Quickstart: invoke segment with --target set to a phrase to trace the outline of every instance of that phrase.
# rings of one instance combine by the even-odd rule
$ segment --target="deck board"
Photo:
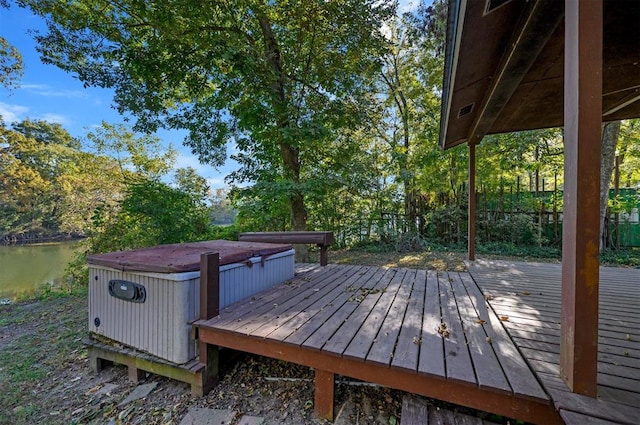
[[[466,338],[451,284],[453,278],[447,273],[443,273],[442,279],[439,279],[442,311],[442,325],[448,333],[448,337],[444,338],[445,346],[445,359],[447,378],[468,382],[476,380],[475,373],[471,359]]]
[[[400,289],[402,280],[407,272],[407,269],[398,269],[388,285],[385,289],[373,308],[363,322],[352,340],[345,350],[343,355],[354,359],[365,359],[373,343],[377,336],[393,300]]]
[[[317,303],[312,310],[312,317],[284,339],[285,342],[297,345],[301,345],[312,335],[333,315],[333,308],[325,308],[332,305],[339,306],[348,298],[346,294],[353,286],[354,281],[352,279],[340,280],[342,291],[338,293],[338,294],[334,300],[329,303]],[[359,287],[365,284],[365,282],[360,280],[361,284]],[[352,275],[351,279],[357,275]],[[358,282],[357,278],[354,282]]]
[[[391,362],[391,366],[407,370],[416,370],[418,364],[421,342],[422,318],[424,310],[425,294],[427,279],[427,275],[426,270],[417,270],[414,285],[411,294],[404,321],[400,329],[397,344],[396,353]]]
[[[618,423],[635,424],[640,416],[640,270],[601,267],[599,292],[598,381],[598,397],[595,399],[571,393],[559,375],[561,292],[561,265],[555,264],[529,263],[481,260],[468,264],[469,272],[498,316],[505,316],[507,320],[501,322],[503,328],[510,336],[545,387],[564,418],[575,423],[599,421],[611,421]]]
[[[492,345],[492,341],[485,332],[484,327],[486,323],[486,319],[480,319],[480,315],[462,282],[462,279],[458,273],[449,273],[452,285],[458,305],[458,309],[461,317],[474,367],[478,382],[482,386],[486,386],[500,389],[509,392],[511,388],[505,375],[501,367],[499,359],[494,353]],[[487,308],[482,304],[478,304],[479,308]]]
[[[399,289],[383,321],[377,336],[373,342],[369,353],[366,357],[367,362],[368,361],[389,365],[393,359],[396,349],[396,344],[398,335],[404,324],[405,315],[416,278],[416,270],[407,270]]]
[[[357,333],[372,307],[378,300],[382,294],[395,270],[390,270],[378,269],[365,289],[366,290],[360,292],[352,291],[350,297],[354,299],[358,304],[354,311],[345,322],[340,331],[332,336],[327,342],[323,348],[325,351],[341,355]]]
[[[332,315],[321,322],[317,322],[317,328],[305,342],[305,346],[317,349],[321,349],[330,337],[341,332],[337,331],[344,323],[355,309],[357,308],[358,304],[353,298],[353,294],[367,289],[372,275],[364,274],[357,279],[348,283],[347,287],[348,291],[343,291],[343,293],[330,304],[324,305],[323,310],[327,312],[332,311]]]
[[[420,341],[420,352],[418,362],[418,372],[434,376],[445,377],[445,371],[444,340],[438,333],[438,329],[441,323],[441,313],[438,278],[436,271],[428,271],[425,296],[425,305],[422,320],[422,335]]]
[[[339,374],[511,417],[522,415],[523,420],[554,423],[561,421],[547,394],[484,299],[479,289],[467,273],[426,271],[413,269],[331,265],[325,268],[312,268],[300,272],[290,281],[223,309],[219,316],[195,322],[200,339],[204,342],[294,362],[312,367],[324,373]],[[441,331],[445,323],[448,334]]]

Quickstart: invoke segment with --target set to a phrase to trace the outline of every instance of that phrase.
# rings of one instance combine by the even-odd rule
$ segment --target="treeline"
[[[74,138],[59,124],[40,121],[25,120],[9,126],[0,125],[0,241],[4,243],[27,243],[75,237],[89,237],[88,251],[103,252],[164,243],[181,242],[209,237],[214,228],[211,224],[214,204],[219,215],[226,208],[223,201],[212,202],[206,180],[190,168],[174,170],[175,152],[172,148],[165,149],[157,138],[137,135],[122,125],[104,124],[94,132],[88,134],[84,143]]]
[[[231,9],[220,2],[203,2],[195,15],[191,2],[153,3],[124,1],[96,9],[91,1],[80,0],[60,10],[46,2],[25,0],[20,3],[47,20],[48,32],[36,37],[43,60],[76,75],[85,85],[114,89],[114,104],[135,119],[135,131],[107,125],[87,139],[95,145],[82,154],[88,163],[54,177],[43,164],[40,176],[24,174],[24,181],[41,188],[7,207],[7,229],[81,231],[90,235],[93,250],[110,250],[142,245],[234,235],[237,231],[298,230],[335,230],[341,247],[372,241],[399,249],[420,249],[429,240],[451,245],[465,245],[468,159],[464,145],[443,152],[438,146],[447,5],[443,0],[421,2],[417,8],[400,14],[397,2],[370,0],[245,2]],[[563,146],[560,128],[489,136],[477,148],[477,180],[481,206],[514,194],[538,193],[562,188]],[[153,137],[135,134],[153,134],[159,128],[186,130],[185,143],[204,165],[219,166],[227,157],[226,147],[233,144],[238,169],[225,178],[230,191],[212,199],[195,172],[166,178],[171,169],[170,152],[158,152]],[[557,245],[557,238],[540,231],[539,199],[520,203],[508,213],[505,206],[478,210],[481,241],[541,245]],[[611,124],[603,169],[604,187],[610,184],[615,157],[619,187],[637,187],[640,181],[640,124],[634,120]],[[211,216],[229,221],[229,210],[238,211],[232,226],[213,227]],[[626,204],[615,198],[610,203],[612,213],[633,207],[635,198]],[[42,147],[78,151],[77,146],[43,142]],[[553,206],[560,218],[563,201],[555,196]],[[40,210],[26,208],[28,202],[37,203]],[[84,213],[70,214],[82,204]],[[13,183],[4,186],[10,194]],[[9,131],[21,133],[20,126]]]

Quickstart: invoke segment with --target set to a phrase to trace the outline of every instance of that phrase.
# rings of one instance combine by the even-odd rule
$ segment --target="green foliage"
[[[48,235],[83,233],[89,230],[89,212],[104,189],[108,188],[109,160],[79,151],[80,143],[58,124],[53,124],[42,121],[25,120],[19,123],[14,123],[12,128],[1,126],[0,131],[0,212],[0,236],[25,234]],[[104,181],[99,178],[106,175]]]
[[[229,9],[224,3],[134,2],[23,0],[24,4],[47,19],[48,31],[37,38],[44,60],[76,74],[88,86],[113,87],[118,110],[132,114],[142,135],[124,126],[105,124],[87,136],[93,147],[88,154],[58,126],[28,121],[4,130],[0,154],[0,227],[36,232],[45,229],[92,234],[87,253],[206,238],[232,238],[240,231],[310,229],[335,231],[338,247],[362,244],[371,249],[395,251],[464,246],[467,240],[468,153],[464,145],[445,151],[437,148],[446,2],[423,3],[416,13],[393,19],[394,7],[372,0],[242,2]],[[489,249],[558,249],[563,177],[563,142],[560,128],[487,136],[477,150],[477,241]],[[241,166],[226,179],[237,186],[214,196],[208,209],[209,186],[192,168],[176,171],[173,184],[162,183],[175,163],[175,151],[166,149],[149,132],[161,127],[187,130],[186,144],[205,164],[220,165],[226,157],[225,147],[235,143],[234,158]],[[621,123],[618,158],[622,186],[640,184],[640,128],[636,119]],[[610,212],[629,212],[637,207],[637,198],[622,193],[610,202]],[[211,227],[210,221],[231,226]]]
[[[550,259],[559,260],[561,257],[561,249],[557,247],[539,246],[516,244],[509,242],[485,242],[477,244],[476,248],[477,254],[487,254],[506,257],[518,257],[526,259]]]
[[[147,134],[139,135],[123,124],[110,124],[102,121],[101,126],[87,134],[88,141],[92,144],[92,148],[100,155],[104,155],[114,159],[118,163],[121,174],[120,181],[127,181],[135,176],[140,176],[147,179],[158,179],[168,173],[175,163],[177,153],[170,144],[168,147],[163,146],[159,138]]]
[[[4,37],[0,37],[0,86],[3,86],[7,88],[12,88],[23,73],[22,55],[16,47],[11,45]],[[7,3],[3,1],[0,5],[0,7],[8,7]]]
[[[153,131],[160,127],[188,130],[184,143],[205,163],[219,165],[225,160],[227,143],[232,139],[240,150],[234,157],[242,168],[228,177],[230,183],[256,182],[265,186],[272,183],[269,196],[286,201],[291,212],[286,218],[294,228],[306,228],[305,198],[313,186],[304,179],[305,168],[315,166],[317,157],[334,154],[323,147],[341,129],[355,128],[364,116],[366,103],[361,101],[369,92],[372,77],[379,69],[379,55],[388,46],[379,29],[395,11],[395,3],[371,0],[240,2],[231,8],[223,2],[164,2],[154,3],[131,1],[112,3],[97,0],[65,1],[24,0],[19,2],[47,20],[48,33],[37,37],[43,60],[75,74],[87,85],[114,88],[118,110],[132,113],[137,119],[136,130]],[[250,205],[254,193],[248,193]]]
[[[201,202],[201,198],[196,197],[191,194],[158,181],[148,180],[143,180],[128,185],[125,196],[120,205],[120,209],[114,218],[106,223],[98,234],[93,237],[90,250],[94,252],[105,252],[132,249],[163,244],[185,242],[206,239],[208,232],[208,211]]]
[[[608,250],[600,253],[600,260],[603,265],[626,266],[640,268],[640,247],[631,247],[614,250]]]

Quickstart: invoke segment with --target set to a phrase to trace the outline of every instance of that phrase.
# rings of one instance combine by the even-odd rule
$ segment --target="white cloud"
[[[29,110],[29,108],[25,106],[19,105],[13,105],[0,102],[0,115],[6,124],[9,124],[14,122],[21,121]]]
[[[179,152],[179,153],[176,159],[176,168],[185,168],[190,167],[194,169],[199,172],[204,169],[204,165],[200,164],[196,156],[187,154],[183,152]]]
[[[207,182],[210,188],[213,190],[221,188],[225,188],[228,186],[225,182],[223,177],[219,177],[217,178],[209,178],[208,177]]]
[[[5,123],[5,124],[9,124],[22,121],[27,118],[27,115],[30,110],[28,107],[20,105],[14,105],[0,102],[0,115]],[[41,120],[58,123],[64,126],[68,126],[72,121],[63,115],[55,113],[45,113],[32,118],[36,120]]]
[[[67,126],[71,124],[71,121],[66,117],[62,115],[54,113],[44,113],[39,119],[49,122],[52,122],[60,124],[64,126]]]
[[[29,91],[37,95],[48,97],[56,97],[75,98],[79,98],[86,97],[86,93],[80,90],[58,90],[48,85],[44,84],[24,84],[20,86],[20,88]]]
[[[399,2],[399,6],[398,10],[400,14],[407,12],[413,12],[417,10],[419,6],[420,2],[420,0],[402,0]]]

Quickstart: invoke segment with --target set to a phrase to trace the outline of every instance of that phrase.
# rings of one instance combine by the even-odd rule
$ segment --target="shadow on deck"
[[[560,423],[561,419],[550,398],[509,336],[499,318],[488,306],[481,291],[468,273],[337,265],[322,266],[299,265],[294,279],[223,309],[217,317],[195,323],[201,342],[270,357],[315,368],[315,411],[318,416],[329,418],[333,416],[334,375],[338,374],[501,415],[537,423]]]
[[[560,341],[561,264],[552,264],[478,260],[468,263],[469,272],[484,294],[496,314],[508,318],[502,324],[544,386],[566,423],[614,423],[637,424],[640,419],[640,270],[600,267],[598,362],[598,399],[571,393],[560,377],[559,359]]]

